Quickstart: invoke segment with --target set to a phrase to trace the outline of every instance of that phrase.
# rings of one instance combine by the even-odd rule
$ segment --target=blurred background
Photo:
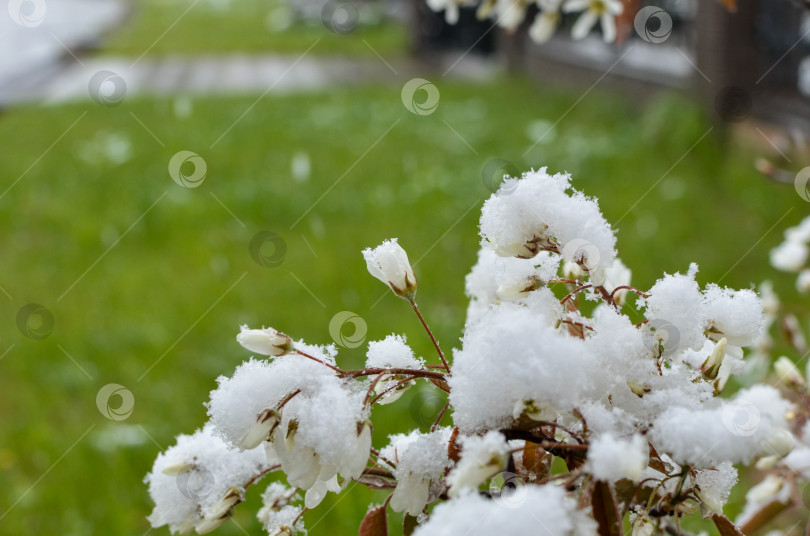
[[[204,424],[207,393],[249,355],[234,342],[240,324],[271,326],[314,344],[337,343],[345,366],[361,365],[366,342],[404,332],[417,353],[433,360],[430,343],[406,305],[367,274],[360,250],[398,236],[419,276],[418,302],[446,351],[458,344],[465,316],[464,277],[476,259],[479,208],[506,174],[541,166],[573,173],[575,187],[599,198],[605,217],[617,227],[619,255],[633,271],[633,285],[646,290],[662,275],[700,264],[699,281],[746,288],[770,278],[791,313],[808,313],[808,304],[794,292],[794,277],[769,268],[766,254],[808,213],[807,194],[798,194],[792,178],[808,164],[806,134],[810,117],[810,21],[791,0],[725,2],[687,0],[657,2],[663,14],[640,29],[625,16],[621,42],[605,45],[597,32],[582,41],[570,40],[568,19],[550,42],[536,46],[526,36],[526,23],[512,34],[474,18],[474,8],[462,8],[459,25],[451,26],[419,0],[10,0],[0,12],[0,309],[0,534],[168,534],[144,520],[152,508],[143,480],[158,452]],[[445,400],[429,390],[412,389],[396,404],[375,409],[374,444],[382,447],[388,434],[430,425]],[[353,485],[304,517],[311,534],[355,534],[366,505],[386,497]],[[259,534],[257,488],[220,534]],[[741,506],[739,486],[726,512],[732,519]],[[665,15],[671,31],[656,33]]]

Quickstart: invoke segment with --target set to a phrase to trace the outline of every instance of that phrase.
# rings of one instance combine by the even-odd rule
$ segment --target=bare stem
[[[396,467],[396,463],[393,462],[384,456],[377,450],[371,447],[370,451],[379,459],[383,461],[392,467]]]
[[[295,353],[319,363],[341,374],[345,373],[344,371],[320,359],[310,355],[297,349],[296,348]]]
[[[438,343],[428,325],[424,319],[417,305],[413,299],[411,298],[410,303],[417,316],[428,334],[433,344],[436,349],[440,359],[445,369],[449,372],[450,368]]]
[[[246,489],[255,483],[267,474],[273,471],[280,469],[281,465],[280,464],[276,464],[261,471],[254,475],[245,483],[244,488]]]
[[[444,380],[447,375],[443,372],[419,369],[395,368],[388,368],[372,367],[374,368],[369,368],[353,370],[341,371],[341,375],[355,378],[359,377],[385,373],[390,374],[396,374],[416,376],[416,377],[431,378],[440,380]]]
[[[586,285],[582,285],[575,289],[560,300],[560,303],[563,304],[568,300],[578,293],[589,288],[593,288],[593,285],[589,284],[584,284]]]
[[[450,405],[450,404],[449,400],[444,406],[438,415],[435,421],[431,427],[430,430],[432,433],[437,428],[442,418],[448,409]]]
[[[610,294],[612,299],[617,291],[624,290],[628,290],[633,292],[643,298],[649,298],[650,294],[645,293],[637,288],[627,285],[623,285],[615,288]]]
[[[288,395],[279,403],[278,408],[279,412],[289,401],[300,393],[301,393],[301,389],[298,389]]]

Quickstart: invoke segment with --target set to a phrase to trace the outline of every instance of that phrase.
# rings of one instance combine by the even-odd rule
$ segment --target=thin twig
[[[310,355],[297,349],[296,348],[295,353],[319,363],[341,374],[345,373],[344,371],[320,359]]]
[[[415,376],[411,376],[399,381],[393,385],[388,387],[376,396],[368,405],[371,406],[384,396],[397,388],[401,385],[408,382],[415,380],[416,378]]]
[[[438,343],[429,327],[423,317],[417,305],[412,298],[410,301],[412,307],[423,326],[427,332],[436,349],[440,359],[445,369],[449,372],[450,368]]]
[[[430,430],[432,433],[437,428],[442,418],[446,412],[450,405],[450,402],[448,401],[438,415],[435,421],[431,427]]]

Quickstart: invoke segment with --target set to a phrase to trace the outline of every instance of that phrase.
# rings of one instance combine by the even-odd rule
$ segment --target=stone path
[[[371,49],[366,59],[326,57],[305,53],[299,56],[262,55],[256,56],[218,56],[147,58],[83,57],[83,51],[97,46],[106,33],[121,25],[128,15],[128,0],[0,0],[0,107],[20,102],[51,103],[92,99],[102,104],[115,105],[123,99],[138,95],[209,94],[228,94],[296,91],[362,83],[401,81],[415,77],[425,71],[425,65],[402,59],[384,58]],[[496,71],[495,63],[466,55],[461,62],[457,57],[436,61],[434,72],[447,72],[454,78],[487,79]]]
[[[270,91],[277,93],[374,82],[400,82],[420,75],[425,70],[424,65],[402,59],[388,61],[381,58],[358,59],[328,58],[305,55],[297,57],[272,55],[254,56],[231,55],[202,57],[174,57],[156,60],[124,58],[100,58],[76,60],[23,93],[5,95],[5,104],[14,102],[35,101],[50,103],[93,99],[103,104],[115,104],[122,99],[142,95],[207,94],[252,94]],[[474,57],[468,57],[453,66],[450,75],[454,78],[481,80],[490,78],[497,68],[493,62]],[[444,72],[441,66],[436,66],[439,73]],[[4,101],[0,94],[0,105]]]
[[[55,76],[61,70],[61,62],[72,55],[97,44],[105,33],[121,24],[128,14],[128,4],[123,0],[5,0],[0,3],[0,104],[12,102],[38,90],[41,85]]]

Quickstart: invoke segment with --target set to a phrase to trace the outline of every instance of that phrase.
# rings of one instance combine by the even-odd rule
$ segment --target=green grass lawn
[[[294,14],[286,0],[137,0],[133,5],[132,19],[121,30],[112,34],[102,53],[112,55],[159,57],[169,55],[260,53],[300,54],[318,40],[318,45],[312,53],[374,57],[374,51],[385,57],[403,55],[408,35],[402,26],[384,18],[377,4],[369,2],[358,11],[359,21],[355,30],[345,34],[331,32],[325,28],[316,11],[315,18],[305,19]]]
[[[463,278],[476,258],[478,208],[489,193],[480,177],[483,166],[496,156],[523,168],[545,165],[574,173],[576,187],[600,198],[606,218],[617,223],[620,255],[633,271],[635,285],[646,289],[665,271],[686,270],[691,260],[700,263],[699,279],[743,288],[769,277],[793,303],[792,278],[767,268],[767,251],[781,240],[781,230],[804,217],[808,207],[789,186],[770,185],[752,169],[753,150],[723,141],[715,129],[689,151],[710,127],[696,106],[675,98],[663,98],[640,110],[598,89],[572,109],[525,157],[526,148],[572,105],[577,95],[547,92],[519,79],[479,86],[436,81],[442,98],[434,115],[416,116],[403,109],[399,86],[343,89],[262,99],[240,120],[254,98],[194,98],[189,116],[177,116],[173,101],[131,98],[115,109],[84,104],[13,109],[0,116],[0,194],[3,256],[0,283],[11,298],[0,294],[0,411],[4,418],[0,446],[0,534],[145,534],[151,504],[142,480],[159,450],[206,422],[203,404],[218,375],[229,374],[248,354],[233,341],[240,324],[269,325],[314,343],[330,343],[329,320],[339,311],[352,310],[368,322],[368,341],[393,332],[407,333],[416,352],[434,360],[429,341],[406,306],[366,272],[360,250],[396,235],[417,265],[420,306],[447,351],[458,343],[464,319]],[[311,535],[354,534],[367,503],[384,499],[357,486],[306,515]],[[413,391],[392,406],[377,409],[374,445],[382,447],[388,434],[425,423],[423,405],[436,402]],[[180,150],[197,151],[207,162],[207,177],[200,187],[186,190],[173,183],[166,168],[171,157]],[[122,422],[109,422],[96,407],[96,392],[110,382],[128,387],[135,397],[134,413]],[[53,332],[43,340],[26,339],[16,326],[17,311],[30,301],[42,304],[54,314]],[[286,240],[286,259],[273,269],[255,263],[247,247],[259,231],[274,231]],[[256,490],[219,534],[258,534]],[[313,173],[306,179],[294,179],[290,163],[297,152],[309,156]],[[363,347],[342,351],[340,361],[350,367],[363,360]]]

